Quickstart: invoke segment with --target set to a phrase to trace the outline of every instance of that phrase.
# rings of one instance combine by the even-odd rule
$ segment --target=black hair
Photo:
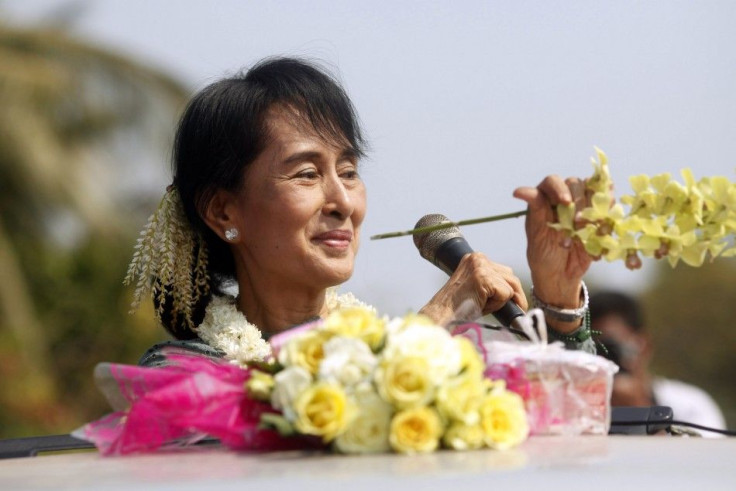
[[[325,140],[349,144],[357,157],[365,153],[365,144],[355,109],[343,88],[328,72],[315,64],[301,59],[280,57],[263,59],[247,71],[211,84],[195,95],[188,105],[180,121],[175,139],[172,163],[174,182],[182,201],[186,215],[193,229],[201,235],[207,247],[211,291],[221,293],[224,285],[235,278],[235,264],[228,245],[206,225],[201,216],[216,191],[222,189],[236,192],[241,188],[245,170],[265,148],[269,137],[266,119],[268,110],[278,104],[292,110],[301,124],[308,124]],[[179,339],[193,338],[197,335],[184,326],[177,316],[165,312],[160,319],[169,332]],[[193,309],[194,326],[201,322],[209,297]]]
[[[591,295],[589,303],[591,322],[595,322],[596,320],[608,315],[614,315],[620,317],[634,332],[642,332],[644,329],[644,321],[642,311],[638,301],[633,297],[623,293],[615,291],[602,291]]]

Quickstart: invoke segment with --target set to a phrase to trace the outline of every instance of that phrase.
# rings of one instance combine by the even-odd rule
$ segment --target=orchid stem
[[[526,210],[516,212],[479,218],[463,220],[455,222],[446,222],[430,226],[415,228],[410,230],[386,233],[371,236],[370,239],[373,240],[385,239],[435,231],[456,226],[462,226],[503,220],[511,218],[515,218],[523,216],[527,214]]]

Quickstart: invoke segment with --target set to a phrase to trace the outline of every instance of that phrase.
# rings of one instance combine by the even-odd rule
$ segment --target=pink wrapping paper
[[[95,371],[99,384],[110,400],[128,402],[128,409],[117,411],[83,427],[73,433],[77,437],[93,442],[103,455],[118,455],[150,451],[163,447],[188,445],[208,435],[217,438],[228,447],[241,450],[264,451],[318,446],[318,442],[309,438],[284,438],[274,431],[259,428],[262,413],[275,412],[268,404],[250,399],[244,389],[251,372],[226,362],[193,355],[173,353],[167,355],[170,366],[152,368],[115,364],[100,364]]]

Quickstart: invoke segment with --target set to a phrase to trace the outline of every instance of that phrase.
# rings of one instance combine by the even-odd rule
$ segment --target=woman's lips
[[[348,248],[352,240],[353,236],[352,232],[347,230],[335,230],[316,235],[312,240],[334,248],[343,249]]]

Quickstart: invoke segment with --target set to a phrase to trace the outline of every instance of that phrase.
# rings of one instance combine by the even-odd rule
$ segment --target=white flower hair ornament
[[[150,295],[154,301],[159,319],[164,313],[165,305],[170,301],[172,308],[171,315],[181,317],[185,326],[194,330],[192,316],[193,306],[210,292],[210,284],[207,263],[207,247],[199,233],[193,230],[185,214],[179,194],[175,186],[170,185],[157,209],[149,218],[137,241],[133,257],[124,280],[125,285],[135,285],[131,313],[139,307],[143,297]]]

